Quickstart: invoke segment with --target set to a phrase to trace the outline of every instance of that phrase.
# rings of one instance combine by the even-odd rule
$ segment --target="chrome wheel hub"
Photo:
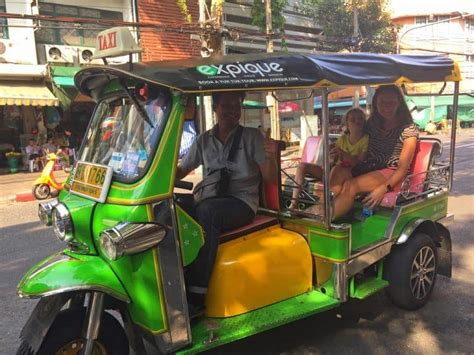
[[[432,287],[435,276],[436,268],[436,261],[434,251],[430,246],[424,246],[419,250],[414,259],[412,265],[411,270],[411,274],[410,283],[412,294],[418,299],[422,299],[426,297],[429,293]]]

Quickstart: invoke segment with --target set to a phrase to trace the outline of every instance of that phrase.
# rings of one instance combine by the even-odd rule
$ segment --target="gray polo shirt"
[[[228,194],[245,202],[256,212],[259,205],[259,187],[261,178],[259,165],[265,161],[264,142],[263,136],[257,128],[243,127],[241,139],[233,162],[229,162],[227,159],[237,127],[232,130],[224,144],[217,138],[217,125],[211,129],[199,135],[192,145],[189,151],[182,161],[180,167],[185,171],[189,171],[197,168],[198,166],[203,165],[203,169],[204,179],[209,173],[226,167],[231,173],[231,179]]]

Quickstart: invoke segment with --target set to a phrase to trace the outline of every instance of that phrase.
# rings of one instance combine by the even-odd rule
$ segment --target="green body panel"
[[[335,307],[339,305],[339,301],[333,298],[327,296],[318,291],[312,291],[272,305],[238,316],[220,319],[221,318],[206,318],[201,320],[192,326],[192,336],[193,342],[191,347],[178,352],[177,354],[190,354],[206,350],[274,328]],[[215,340],[208,343],[209,336],[209,332],[206,327],[206,322],[215,321],[218,325],[218,329],[214,332]]]
[[[349,256],[349,239],[350,231],[349,229],[343,230],[339,230],[333,229],[329,231],[323,228],[319,228],[312,226],[309,230],[308,236],[311,253],[316,256],[336,262],[346,260]]]
[[[396,223],[392,234],[392,238],[398,238],[405,227],[410,221],[417,219],[423,219],[435,221],[447,215],[448,201],[448,194],[447,192],[437,196],[411,204],[402,208],[400,215]]]
[[[165,300],[162,294],[162,286],[161,275],[159,265],[159,257],[156,247],[142,253],[129,256],[122,257],[115,261],[109,261],[99,248],[100,255],[107,261],[112,269],[118,276],[127,292],[130,296],[131,302],[128,307],[133,322],[154,333],[160,332],[166,330]],[[153,220],[152,210],[150,205],[128,206],[124,205],[98,204],[95,210],[94,218],[93,233],[96,245],[99,245],[99,241],[100,233],[105,229],[111,228],[121,222],[147,222]]]
[[[130,298],[117,277],[106,262],[98,256],[93,256],[74,253],[67,251],[63,253],[70,257],[54,262],[50,262],[64,252],[54,254],[36,265],[23,277],[18,286],[18,290],[21,295],[30,297],[46,295],[61,290],[65,292],[76,289],[99,289],[113,295],[118,298],[128,302]]]
[[[108,195],[107,202],[118,204],[140,204],[154,202],[171,196],[174,187],[175,173],[178,157],[178,153],[182,129],[184,108],[180,102],[180,96],[174,96],[172,109],[167,123],[159,142],[158,149],[150,166],[147,172],[141,179],[134,183],[128,184],[117,182],[112,182]]]
[[[93,241],[91,233],[92,218],[94,209],[96,202],[80,196],[68,193],[66,193],[59,196],[59,200],[66,205],[71,214],[74,231],[74,242],[80,245],[77,247],[83,250],[82,245],[86,245],[89,254],[98,254]]]
[[[390,209],[380,209],[375,212],[374,215],[368,217],[363,221],[355,220],[352,224],[352,234],[351,249],[353,252],[377,242],[384,238],[386,229],[390,221],[392,210]],[[362,206],[354,209],[354,216],[360,216],[362,213]]]
[[[193,261],[195,260],[201,247],[204,245],[204,233],[200,225],[190,216],[181,208],[177,204],[176,211],[179,233],[182,254],[183,264],[185,266],[189,265]]]

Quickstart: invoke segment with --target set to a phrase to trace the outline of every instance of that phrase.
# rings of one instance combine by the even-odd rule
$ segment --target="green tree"
[[[272,26],[273,32],[280,33],[284,33],[285,17],[284,19],[283,12],[284,8],[288,5],[288,0],[271,0]],[[260,28],[264,33],[266,29],[266,24],[265,5],[264,1],[260,0],[254,0],[251,13],[252,15],[252,24]]]
[[[388,53],[395,51],[396,43],[396,34],[395,27],[391,24],[390,16],[386,10],[387,0],[303,0],[303,11],[307,14],[311,15],[324,31],[325,39],[323,43],[324,49],[335,51],[348,50],[352,52],[365,52]],[[358,36],[354,36],[354,14],[353,10],[354,6],[357,7],[359,30]]]

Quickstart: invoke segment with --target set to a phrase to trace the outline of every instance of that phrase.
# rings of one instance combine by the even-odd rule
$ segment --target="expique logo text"
[[[283,70],[279,63],[272,62],[268,63],[255,63],[257,64],[248,63],[244,64],[237,62],[233,64],[209,65],[199,66],[196,68],[199,73],[209,76],[222,75],[224,74],[232,76],[234,78],[240,74],[256,74],[264,78],[266,74],[273,72],[281,73]]]

